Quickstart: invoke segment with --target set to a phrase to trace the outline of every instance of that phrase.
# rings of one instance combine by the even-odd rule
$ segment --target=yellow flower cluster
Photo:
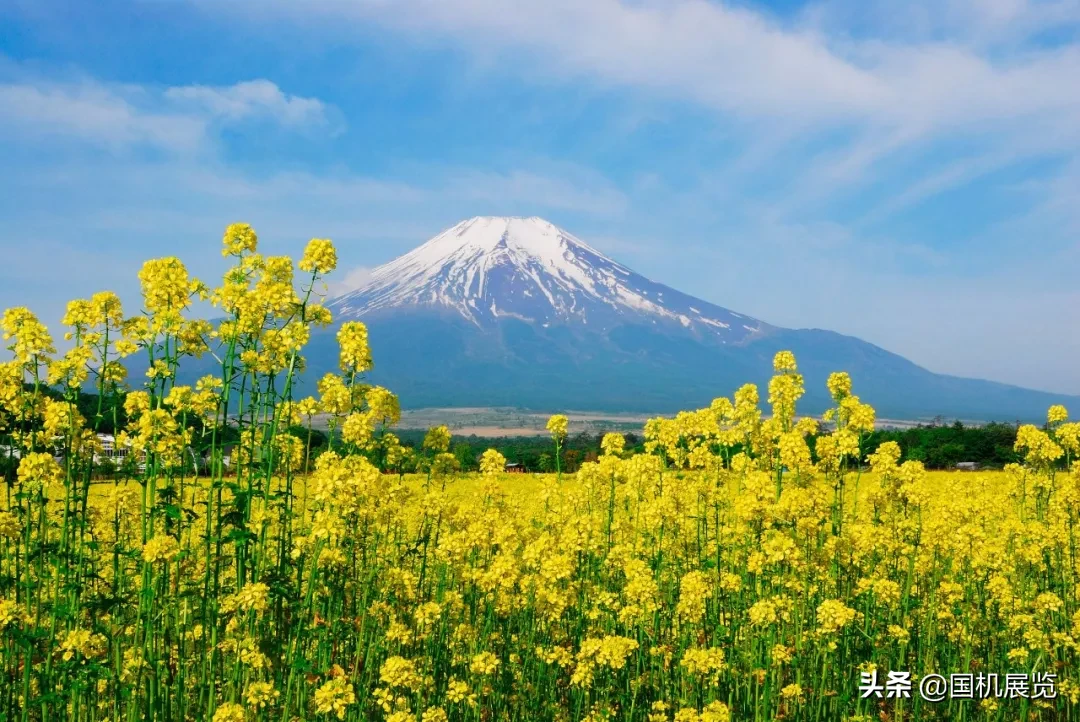
[[[222,255],[226,257],[231,256],[238,256],[255,252],[257,248],[257,234],[249,224],[242,223],[230,224],[224,233]]]
[[[567,437],[568,429],[568,418],[564,415],[552,415],[548,421],[546,427],[553,439],[560,442]]]
[[[373,365],[370,348],[368,344],[368,334],[366,326],[362,322],[350,321],[342,324],[338,332],[337,336],[340,347],[340,367],[345,374],[363,373],[371,369]]]
[[[479,465],[481,473],[490,476],[498,474],[505,470],[506,463],[506,459],[501,453],[494,449],[487,449],[481,456]]]
[[[335,270],[337,263],[337,254],[332,242],[326,239],[312,239],[308,244],[298,265],[300,270],[311,273],[328,274]]]
[[[438,453],[445,452],[449,449],[451,438],[451,433],[448,427],[441,425],[429,429],[424,438],[422,445],[424,449]]]
[[[178,542],[173,537],[166,535],[158,535],[147,541],[143,548],[143,558],[147,563],[152,564],[170,561],[176,557],[180,551]]]
[[[56,359],[49,333],[26,309],[12,309],[0,321],[14,359],[0,364],[0,421],[17,479],[0,506],[0,680],[17,680],[0,699],[28,720],[186,717],[224,722],[326,718],[418,722],[476,719],[628,720],[632,722],[729,722],[733,719],[861,720],[912,715],[911,708],[856,695],[854,671],[912,670],[915,677],[952,670],[1056,673],[1059,695],[1027,706],[1030,719],[1069,719],[1080,696],[1080,565],[1080,428],[1059,405],[1049,409],[1045,427],[1021,426],[1016,441],[1017,462],[1001,472],[931,473],[891,441],[872,448],[875,410],[856,396],[850,375],[834,372],[825,384],[835,406],[820,421],[796,413],[805,386],[793,353],[776,353],[765,415],[758,387],[748,384],[702,408],[645,423],[645,453],[630,450],[622,433],[603,436],[600,453],[568,474],[504,476],[506,457],[492,448],[479,457],[480,474],[460,470],[464,456],[445,425],[410,444],[390,432],[402,415],[396,395],[363,379],[373,363],[366,326],[352,321],[339,329],[341,371],[319,379],[317,396],[297,397],[310,330],[330,318],[311,290],[338,262],[331,243],[314,238],[296,266],[311,277],[296,282],[291,259],[258,255],[255,231],[241,223],[226,230],[222,249],[233,265],[212,297],[225,314],[217,326],[183,317],[203,288],[176,259],[159,259],[143,268],[146,313],[128,319],[112,293],[70,303],[64,318],[72,348]],[[1016,709],[1004,698],[988,705],[959,700],[923,714],[1010,720]],[[121,395],[124,357],[136,352],[149,360],[142,388]],[[558,414],[547,423],[561,465],[570,421]],[[93,431],[113,423],[114,472],[103,472],[107,441]],[[191,358],[222,365],[189,384]],[[81,389],[95,382],[102,408],[87,405]]]
[[[319,714],[334,715],[340,720],[344,720],[348,707],[356,703],[356,695],[353,687],[345,677],[336,677],[323,684],[314,694],[315,709]]]
[[[5,341],[14,339],[12,344],[8,347],[13,353],[17,362],[21,364],[26,364],[39,357],[44,357],[56,351],[47,329],[30,310],[24,307],[6,309],[0,323]]]

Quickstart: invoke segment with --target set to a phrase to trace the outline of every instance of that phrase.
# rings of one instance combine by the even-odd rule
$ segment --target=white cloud
[[[28,136],[66,136],[114,147],[148,145],[180,150],[192,150],[203,141],[206,130],[206,120],[197,116],[175,114],[137,106],[131,98],[142,94],[129,89],[112,88],[90,81],[72,83],[14,84],[0,84],[0,127]]]
[[[373,21],[411,35],[432,36],[478,56],[497,52],[527,72],[549,72],[690,99],[741,118],[779,118],[798,125],[815,122],[866,123],[929,129],[1030,116],[1052,111],[1069,112],[1080,123],[1080,95],[1063,91],[1080,72],[1080,48],[1075,46],[994,56],[961,42],[864,38],[856,40],[830,27],[831,37],[808,23],[794,28],[747,9],[704,0],[523,0],[511,3],[492,0],[277,0],[270,3],[241,2],[219,7],[248,8],[251,12],[318,17],[360,33]],[[1014,0],[983,2],[953,0],[954,4],[978,6],[964,15],[990,18],[988,22],[1011,28],[1037,13],[1040,18],[1068,17],[1065,7],[1052,13],[1044,5]]]
[[[367,266],[358,266],[347,271],[338,278],[328,284],[329,288],[329,296],[335,297],[357,289],[364,285],[371,277],[372,268]]]
[[[871,73],[839,57],[814,33],[779,29],[749,10],[730,8],[700,0],[625,2],[618,0],[526,0],[510,3],[493,0],[322,0],[298,3],[283,0],[271,3],[235,3],[227,8],[248,7],[252,12],[320,17],[341,27],[341,20],[353,22],[352,29],[359,32],[374,21],[409,34],[436,36],[477,54],[500,53],[509,58],[525,55],[531,72],[547,71],[566,76],[580,76],[615,85],[648,88],[669,97],[685,97],[741,116],[784,115],[797,122],[868,114],[889,100],[889,89]]]
[[[198,112],[203,112],[228,121],[238,121],[255,117],[268,117],[286,126],[302,127],[327,124],[327,106],[317,99],[288,95],[272,82],[262,79],[221,87],[195,85],[169,88],[164,93],[164,98],[176,102],[179,107],[189,107]]]
[[[1031,36],[1080,25],[1080,4],[1075,0],[920,0],[900,4],[882,1],[826,0],[787,22],[746,7],[702,0],[322,0],[218,3],[190,0],[214,11],[315,24],[323,31],[365,38],[380,25],[415,40],[451,46],[476,59],[481,68],[514,69],[524,77],[545,76],[641,91],[656,97],[692,101],[736,122],[746,140],[760,148],[789,148],[791,143],[829,139],[827,147],[801,164],[784,189],[782,203],[789,213],[862,182],[882,163],[920,151],[946,137],[971,145],[967,168],[997,168],[1001,146],[1023,148],[1010,154],[1013,162],[1047,153],[1074,155],[1080,141],[1080,93],[1070,92],[1080,74],[1080,43],[1070,37],[1050,46],[1026,42]],[[908,203],[953,186],[941,180],[957,172],[929,162],[925,166],[932,179],[913,178]]]
[[[876,34],[910,41],[954,38],[976,47],[988,48],[1013,46],[1047,30],[1075,27],[1080,21],[1080,4],[1074,0],[908,0],[899,4],[893,0],[826,0],[809,6],[804,13],[807,22],[825,32],[849,32],[852,27],[872,28]]]
[[[195,151],[212,140],[215,125],[236,124],[250,119],[263,118],[291,128],[327,125],[327,106],[317,99],[287,95],[269,80],[255,80],[224,87],[188,86],[160,89],[133,85],[104,83],[88,78],[65,81],[20,78],[0,84],[0,128],[24,138],[68,138],[117,150],[136,147],[151,147],[179,153]]]

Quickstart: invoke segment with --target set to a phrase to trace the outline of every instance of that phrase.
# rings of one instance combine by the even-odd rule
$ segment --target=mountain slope
[[[374,270],[370,278],[362,287],[333,299],[330,305],[338,319],[361,318],[385,311],[439,310],[454,313],[482,328],[491,328],[503,319],[515,318],[533,324],[580,324],[603,330],[631,321],[661,326],[676,326],[723,343],[738,343],[769,330],[767,324],[694,298],[646,278],[607,257],[570,234],[541,219],[478,217],[458,224],[410,252]]]
[[[768,383],[773,353],[786,347],[794,351],[808,383],[802,410],[817,413],[830,404],[823,386],[829,372],[845,369],[852,374],[857,392],[884,416],[899,418],[943,416],[976,419],[1041,419],[1050,403],[1080,402],[1078,398],[1032,391],[997,383],[935,374],[872,344],[828,331],[783,329],[692,297],[643,277],[540,218],[482,218],[462,222],[407,254],[375,270],[364,285],[330,301],[337,320],[360,319],[368,325],[376,366],[371,379],[395,390],[405,406],[519,406],[543,409],[584,409],[665,412],[707,404],[714,396],[729,395],[743,382]],[[308,353],[310,378],[333,369],[336,351],[332,334],[316,334]]]

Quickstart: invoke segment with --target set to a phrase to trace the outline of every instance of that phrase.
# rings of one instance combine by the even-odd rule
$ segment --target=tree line
[[[863,454],[870,453],[883,442],[894,441],[900,445],[903,460],[919,460],[929,469],[951,469],[961,462],[974,462],[985,468],[998,468],[1020,460],[1014,448],[1018,425],[995,422],[982,425],[966,425],[959,421],[948,424],[937,421],[904,429],[879,429],[866,436],[862,444]],[[527,472],[547,473],[556,470],[555,449],[549,436],[539,433],[535,436],[492,437],[454,436],[449,450],[463,471],[477,471],[481,454],[490,447],[496,449],[511,463]],[[100,403],[97,394],[81,393],[77,400],[79,412],[101,433],[112,434],[125,427],[124,394],[107,395]],[[570,474],[577,471],[581,464],[599,458],[603,433],[582,431],[567,437],[559,452],[562,469]],[[402,446],[411,452],[398,467],[402,473],[419,471],[424,456],[420,451],[425,431],[407,429],[398,431]],[[309,459],[314,459],[331,444],[329,432],[296,425],[288,431],[304,442]],[[12,478],[19,460],[0,453],[0,476]],[[639,433],[624,433],[627,451],[644,451],[644,439]],[[198,453],[198,438],[209,438],[199,419],[191,418],[193,445]],[[226,446],[239,440],[235,428],[225,427],[216,430],[218,441],[224,439]],[[10,438],[0,434],[0,448],[9,448]],[[47,388],[44,393],[60,398],[60,392]],[[816,436],[811,436],[806,439],[813,452]]]
[[[956,420],[953,424],[931,423],[903,429],[881,429],[867,435],[862,442],[864,457],[886,441],[895,441],[902,450],[901,461],[919,460],[929,469],[954,469],[960,462],[974,462],[983,468],[998,469],[1020,460],[1014,448],[1018,425],[996,422],[983,425],[968,425]],[[520,464],[527,472],[548,472],[554,470],[554,449],[550,438],[544,434],[533,437],[453,437],[451,451],[458,459],[463,470],[477,469],[477,460],[485,449],[494,448],[504,455],[510,463]],[[567,438],[562,450],[563,470],[573,473],[582,462],[595,460],[601,452],[600,443],[604,433],[581,432]],[[626,433],[626,449],[639,452],[644,450],[644,439],[637,433]],[[401,433],[403,444],[412,445],[422,438],[423,431]],[[807,438],[813,452],[817,435]]]

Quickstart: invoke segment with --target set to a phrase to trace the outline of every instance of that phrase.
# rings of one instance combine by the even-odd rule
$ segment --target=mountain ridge
[[[513,407],[556,412],[566,408],[662,414],[707,406],[713,398],[732,395],[742,384],[755,382],[765,397],[775,352],[788,349],[795,354],[807,388],[799,411],[817,415],[833,404],[824,384],[831,371],[847,371],[852,376],[855,393],[889,419],[913,419],[942,417],[984,421],[1044,421],[1048,406],[1059,403],[1080,405],[1080,397],[1026,389],[1010,384],[935,373],[897,354],[849,335],[822,329],[787,329],[732,311],[647,279],[542,219],[481,217],[459,223],[410,252],[374,270],[366,283],[327,301],[336,321],[330,329],[314,330],[305,351],[306,369],[295,387],[298,394],[315,393],[315,380],[337,370],[338,348],[335,331],[342,321],[361,320],[367,325],[375,365],[367,380],[395,391],[404,408],[459,407]],[[199,363],[180,369],[185,378],[198,379]]]
[[[505,406],[665,412],[706,405],[716,396],[729,395],[743,383],[754,382],[764,389],[771,374],[771,356],[781,348],[794,351],[808,390],[800,406],[814,414],[831,404],[823,382],[832,371],[848,370],[861,397],[893,418],[958,417],[987,420],[1042,419],[1048,405],[1080,399],[991,381],[937,374],[895,353],[854,337],[823,329],[786,329],[708,302],[646,278],[542,218],[486,216],[460,222],[407,253],[374,270],[365,284],[328,301],[337,320],[359,319],[367,323],[376,364],[370,378],[396,391],[407,408],[442,406]],[[316,367],[331,369],[333,335],[327,335],[327,348],[309,353]]]
[[[489,328],[501,318],[514,318],[538,324],[571,323],[591,324],[604,329],[632,320],[660,325],[679,325],[703,336],[712,336],[721,343],[738,343],[771,327],[758,320],[729,310],[648,279],[608,257],[575,236],[539,218],[485,216],[462,221],[409,252],[373,270],[364,284],[331,300],[329,306],[339,319],[359,318],[388,309],[444,309],[454,311],[481,328]]]

